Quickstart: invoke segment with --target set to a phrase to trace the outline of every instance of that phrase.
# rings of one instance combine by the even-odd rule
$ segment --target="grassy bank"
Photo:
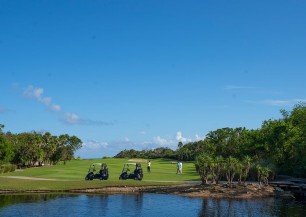
[[[136,186],[159,185],[166,185],[177,184],[178,182],[191,181],[198,181],[199,177],[197,174],[193,163],[184,163],[183,168],[183,175],[176,175],[176,164],[169,160],[155,159],[157,160],[151,160],[151,173],[147,173],[146,168],[146,163],[141,163],[144,171],[144,178],[142,181],[126,180],[119,180],[119,176],[121,172],[124,162],[131,162],[126,159],[122,159],[106,158],[108,159],[86,160],[74,160],[69,162],[65,165],[61,164],[53,166],[48,166],[24,169],[13,172],[0,175],[0,190],[6,190],[23,191],[32,190],[59,191],[71,189],[99,188],[107,186]],[[88,171],[89,166],[93,163],[102,163],[102,162],[108,165],[110,175],[109,180],[105,181],[96,180],[90,181],[85,181],[84,179]],[[26,179],[29,178],[52,179],[54,180],[38,180]],[[7,178],[12,176],[17,178]]]

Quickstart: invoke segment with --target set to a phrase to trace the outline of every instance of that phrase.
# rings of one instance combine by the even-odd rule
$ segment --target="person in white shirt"
[[[182,169],[183,165],[181,161],[180,163],[180,174],[182,174]]]

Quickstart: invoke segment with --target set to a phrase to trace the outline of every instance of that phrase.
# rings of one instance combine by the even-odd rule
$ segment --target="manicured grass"
[[[176,174],[176,163],[169,160],[157,159],[151,160],[151,173],[147,173],[146,166],[147,166],[145,162],[141,163],[144,173],[144,177],[142,181],[126,180],[119,180],[119,179],[124,163],[129,162],[128,159],[124,159],[106,158],[108,159],[84,160],[74,160],[69,162],[65,165],[61,164],[53,166],[48,166],[24,169],[13,172],[0,175],[0,190],[21,190],[19,191],[28,190],[60,190],[73,189],[96,188],[100,188],[104,186],[133,186],[156,185],[174,184],[174,183],[186,181],[199,181],[199,175],[197,174],[193,163],[183,163],[183,174],[179,175]],[[97,180],[89,181],[85,181],[85,177],[88,171],[89,167],[93,163],[106,163],[109,169],[110,178],[106,181]],[[5,178],[5,176],[19,176],[52,179],[57,179],[55,180],[31,180],[21,179]],[[134,166],[131,169],[132,172],[134,170]]]

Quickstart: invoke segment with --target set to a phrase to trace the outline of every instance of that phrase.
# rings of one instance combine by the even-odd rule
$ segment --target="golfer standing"
[[[151,161],[149,160],[147,164],[147,169],[148,173],[152,172],[150,170],[151,165]]]
[[[180,174],[182,174],[182,168],[183,170],[182,166],[183,168],[183,164],[184,163],[180,162],[180,167],[179,165],[180,170]]]
[[[179,160],[177,163],[177,173],[175,174],[181,174],[181,164]]]

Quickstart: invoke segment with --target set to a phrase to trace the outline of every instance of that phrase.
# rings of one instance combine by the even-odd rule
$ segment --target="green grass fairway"
[[[151,173],[147,173],[146,164],[145,162],[141,162],[144,173],[144,177],[142,181],[126,180],[119,180],[119,179],[124,163],[129,162],[128,159],[124,159],[106,158],[108,159],[84,160],[74,160],[69,162],[65,165],[61,164],[53,166],[49,166],[30,168],[25,169],[0,175],[0,190],[18,190],[22,191],[27,190],[62,190],[73,189],[96,188],[107,186],[132,186],[155,185],[161,185],[170,184],[187,181],[199,181],[199,175],[195,172],[195,167],[193,163],[183,163],[183,174],[179,175],[176,174],[176,162],[169,160],[157,159],[151,160]],[[89,181],[85,181],[85,177],[88,171],[89,167],[93,163],[106,163],[109,169],[110,178],[106,181],[97,180]],[[9,178],[6,176],[31,177],[36,178],[55,179],[53,180],[33,180]],[[134,166],[131,169],[132,172],[134,170]]]

